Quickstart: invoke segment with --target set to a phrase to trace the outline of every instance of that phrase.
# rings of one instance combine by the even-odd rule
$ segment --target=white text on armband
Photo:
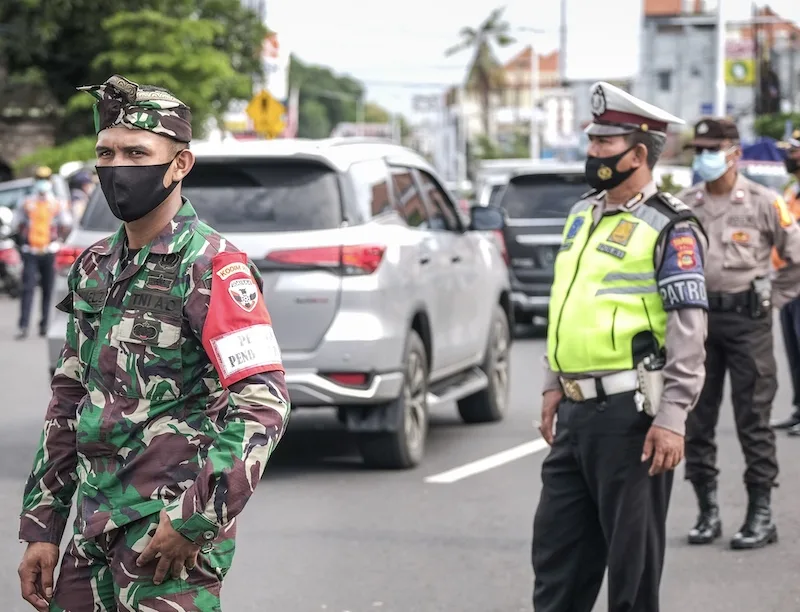
[[[685,308],[699,308],[708,309],[708,300],[704,275],[696,273],[676,274],[658,281],[659,291],[666,311]]]

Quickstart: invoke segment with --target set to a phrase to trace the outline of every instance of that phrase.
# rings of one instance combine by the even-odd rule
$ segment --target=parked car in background
[[[534,317],[546,317],[554,274],[554,263],[561,241],[562,231],[571,207],[590,189],[584,178],[584,163],[568,163],[517,172],[510,178],[501,196],[499,206],[508,214],[504,231],[505,248],[508,254],[512,304],[517,322],[531,322]]]
[[[508,177],[500,175],[490,175],[486,180],[482,186],[478,195],[478,199],[477,203],[484,206],[488,205],[497,206],[499,205],[501,195],[503,190],[508,183]]]
[[[744,176],[769,188],[782,195],[793,177],[787,171],[784,162],[764,161],[758,161],[748,160],[739,162],[739,170]]]
[[[334,406],[347,429],[356,434],[363,458],[369,466],[406,469],[421,462],[431,409],[444,402],[456,401],[461,418],[469,424],[502,420],[508,406],[509,354],[513,321],[507,267],[488,235],[503,228],[503,212],[493,207],[473,207],[469,226],[461,221],[454,199],[422,156],[397,145],[359,139],[335,139],[319,141],[287,140],[193,144],[197,165],[184,181],[183,192],[196,208],[198,215],[250,256],[263,275],[264,293],[280,345],[293,409]],[[84,249],[117,229],[118,223],[109,210],[100,188],[94,191],[83,218],[57,259],[61,276],[56,293],[67,293],[65,277],[71,264]],[[56,311],[49,333],[50,369],[54,369],[65,337],[66,315]]]

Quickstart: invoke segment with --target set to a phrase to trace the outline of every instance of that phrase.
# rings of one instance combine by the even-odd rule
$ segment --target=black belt
[[[714,312],[739,312],[750,307],[751,291],[730,294],[728,293],[708,293],[708,297],[709,309]]]

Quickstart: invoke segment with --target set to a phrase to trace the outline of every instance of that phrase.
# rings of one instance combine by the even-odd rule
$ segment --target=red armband
[[[218,373],[224,388],[251,375],[278,370],[283,371],[280,350],[271,324],[271,320],[261,292],[247,264],[247,256],[243,253],[221,253],[214,256],[210,301],[202,336],[203,345]]]

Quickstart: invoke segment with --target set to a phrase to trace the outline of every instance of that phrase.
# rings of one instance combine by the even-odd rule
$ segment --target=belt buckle
[[[561,383],[566,396],[572,401],[579,402],[585,401],[581,388],[577,381],[570,379],[562,378]]]

